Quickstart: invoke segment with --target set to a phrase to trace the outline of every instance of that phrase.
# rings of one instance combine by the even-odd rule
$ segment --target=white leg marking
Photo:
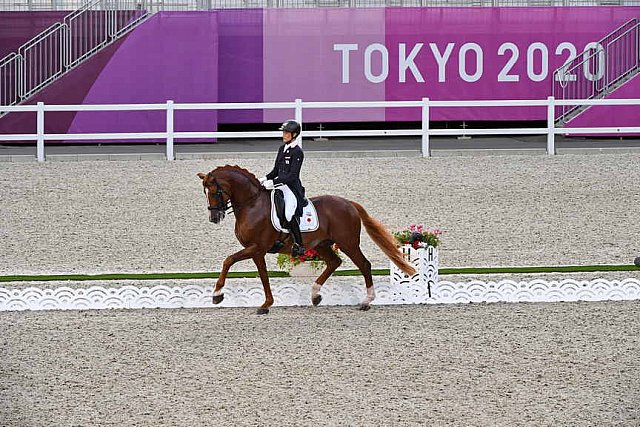
[[[375,294],[374,287],[372,286],[369,288],[367,288],[367,296],[363,302],[362,304],[369,305],[375,298]]]
[[[213,296],[218,296],[222,295],[222,291],[220,290],[218,291],[214,291]]]
[[[312,286],[312,298],[317,297],[315,296],[319,295],[320,289],[322,285],[321,285],[316,282],[314,282],[314,284]]]

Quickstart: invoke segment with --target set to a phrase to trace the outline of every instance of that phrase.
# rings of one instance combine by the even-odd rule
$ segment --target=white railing
[[[20,82],[22,58],[14,53],[12,53],[0,60],[0,105],[10,105],[14,103],[14,100],[19,99],[19,86]]]
[[[182,132],[174,130],[174,110],[230,110],[285,109],[293,110],[295,119],[302,123],[303,111],[307,109],[356,108],[420,108],[422,112],[421,129],[367,130],[307,130],[302,132],[302,137],[421,136],[421,152],[423,157],[431,157],[430,136],[480,135],[547,135],[546,153],[550,155],[556,154],[555,141],[555,134],[621,134],[640,133],[640,126],[628,127],[595,127],[583,128],[555,127],[555,111],[556,106],[573,105],[633,105],[640,106],[640,99],[601,99],[579,100],[557,100],[552,97],[542,100],[493,100],[471,101],[433,101],[426,98],[415,101],[366,101],[344,102],[304,102],[300,99],[290,102],[251,103],[175,103],[170,100],[165,103],[153,104],[86,105],[46,105],[40,101],[37,105],[0,106],[0,112],[37,112],[36,132],[32,134],[0,134],[0,141],[36,141],[36,157],[39,162],[45,161],[45,141],[89,141],[162,139],[166,141],[166,160],[175,160],[174,143],[175,138],[190,139],[213,138],[278,138],[282,134],[278,131],[223,132],[215,131],[196,131]],[[164,130],[156,132],[126,133],[93,133],[49,134],[45,133],[45,112],[94,111],[150,111],[164,110],[166,114],[166,126]],[[547,107],[547,126],[538,128],[444,129],[430,129],[431,109],[458,107],[466,108],[507,107],[537,107]]]
[[[140,3],[136,0],[95,0],[86,2],[83,6],[64,18],[64,22],[67,32],[66,67],[73,67],[87,58],[93,53],[117,39],[120,35],[127,32],[147,16],[147,12],[140,9]]]
[[[138,9],[139,4],[137,0],[91,0],[85,2],[79,9],[65,16],[62,22],[55,23],[21,46],[17,52],[0,59],[0,105],[12,105],[21,103],[75,67],[106,46],[112,43],[148,16],[147,11]]]
[[[18,51],[18,56],[21,60],[20,67],[21,72],[18,77],[17,82],[17,91],[13,91],[16,97],[11,103],[18,103],[21,99],[25,99],[50,83],[63,74],[65,70],[64,59],[65,27],[60,23],[56,23],[20,47]]]
[[[640,21],[635,17],[614,30],[595,43],[590,43],[585,47],[584,52],[554,71],[552,83],[552,95],[558,99],[592,99],[603,98],[637,73],[640,68]],[[565,123],[585,109],[579,105],[573,105],[569,107],[564,106],[557,109],[557,122]]]

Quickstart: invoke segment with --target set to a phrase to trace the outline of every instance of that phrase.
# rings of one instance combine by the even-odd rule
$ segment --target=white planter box
[[[320,275],[324,268],[324,264],[320,265],[319,268],[314,268],[310,262],[304,262],[295,266],[290,270],[289,275],[292,277],[316,277]]]
[[[393,285],[409,285],[412,287],[417,287],[425,291],[430,298],[431,296],[431,289],[438,284],[438,270],[439,266],[438,253],[438,249],[432,246],[424,248],[415,249],[409,245],[404,245],[400,248],[403,255],[415,268],[417,272],[414,276],[408,276],[392,263],[390,267],[390,283]]]

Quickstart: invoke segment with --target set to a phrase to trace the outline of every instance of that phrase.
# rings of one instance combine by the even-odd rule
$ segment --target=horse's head
[[[266,194],[255,175],[244,169],[237,166],[226,165],[216,168],[207,174],[201,173],[196,174],[202,179],[205,194],[207,198],[211,222],[218,223],[224,218],[228,210],[232,208],[236,211],[253,205],[261,194]]]
[[[199,173],[196,175],[202,179],[204,193],[207,198],[210,222],[217,223],[221,222],[225,216],[230,203],[230,195],[220,184],[212,171],[207,174]]]

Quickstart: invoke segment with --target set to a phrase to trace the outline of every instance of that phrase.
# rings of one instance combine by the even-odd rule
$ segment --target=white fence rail
[[[302,123],[304,109],[359,108],[420,108],[422,112],[421,128],[385,130],[307,130],[302,132],[302,137],[328,137],[399,136],[421,136],[421,152],[424,157],[431,157],[430,136],[481,135],[547,135],[546,154],[555,155],[555,134],[623,134],[640,133],[640,126],[628,127],[593,127],[587,128],[555,127],[555,108],[559,106],[572,105],[635,105],[640,107],[640,99],[613,99],[559,100],[549,97],[545,100],[493,100],[471,101],[433,101],[427,98],[414,101],[365,101],[343,102],[304,102],[300,99],[290,102],[252,103],[174,103],[171,99],[165,103],[149,104],[77,105],[46,105],[40,101],[37,105],[0,106],[0,112],[35,112],[37,116],[35,134],[0,134],[0,141],[36,141],[37,153],[36,157],[39,162],[45,161],[45,141],[74,140],[91,141],[161,139],[166,141],[166,160],[175,160],[174,138],[192,139],[201,138],[279,138],[281,133],[276,131],[222,132],[214,131],[195,131],[183,132],[174,130],[174,110],[230,110],[285,109],[293,110],[295,119]],[[127,133],[93,133],[49,134],[45,133],[45,112],[96,111],[151,111],[164,110],[166,114],[166,128],[157,132]],[[547,107],[547,126],[538,128],[444,129],[430,129],[431,109],[456,107],[469,108],[504,107],[533,107]]]

